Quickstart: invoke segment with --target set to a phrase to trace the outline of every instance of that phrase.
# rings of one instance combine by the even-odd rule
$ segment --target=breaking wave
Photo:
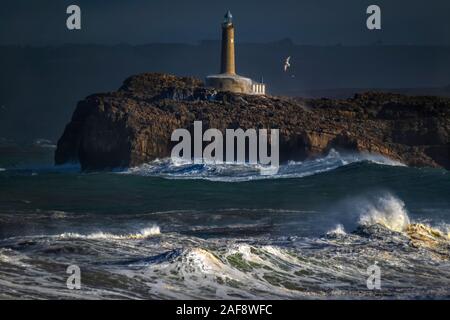
[[[401,232],[406,230],[406,229],[410,223],[410,219],[406,210],[404,202],[390,194],[388,194],[378,198],[375,202],[370,202],[362,205],[360,209],[362,213],[359,219],[359,224],[365,226],[377,224],[381,225],[393,231]]]
[[[134,240],[145,239],[151,237],[156,236],[161,234],[159,226],[154,225],[151,227],[145,228],[136,233],[120,235],[102,232],[102,231],[92,233],[85,235],[77,233],[64,233],[57,236],[57,238],[66,239],[79,239],[102,240]]]
[[[364,154],[346,154],[333,151],[323,158],[301,162],[290,162],[282,166],[276,176],[262,176],[258,166],[225,164],[221,165],[196,165],[163,159],[120,173],[67,174],[78,169],[35,166],[31,168],[2,165],[8,169],[0,174],[6,191],[0,194],[0,298],[47,299],[200,299],[369,298],[450,298],[450,254],[448,172],[439,170],[391,168],[402,164],[382,157]],[[324,173],[307,179],[279,180],[251,184],[215,184],[176,180],[142,179],[131,175],[184,179],[202,179],[233,182],[263,179],[304,177]],[[382,291],[367,290],[367,268],[377,262],[382,271]],[[74,264],[80,266],[82,273],[82,290],[66,290],[67,267]],[[18,173],[20,177],[14,181],[8,177]],[[39,177],[27,177],[37,171]]]
[[[334,229],[332,229],[325,234],[328,236],[343,236],[347,234],[343,225],[341,224],[337,224]]]
[[[417,248],[428,248],[435,258],[449,260],[450,244],[450,225],[443,223],[434,226],[420,221],[411,221],[404,202],[398,198],[388,193],[379,197],[373,201],[369,201],[364,204],[359,203],[359,212],[361,212],[358,223],[363,228],[370,233],[378,233],[383,230],[376,229],[380,227],[390,231],[398,233],[406,237],[410,245]],[[335,235],[340,233],[339,226],[336,230]],[[389,234],[382,237],[389,237]]]
[[[288,178],[299,178],[329,171],[355,163],[366,162],[390,166],[405,166],[397,161],[378,155],[363,153],[351,153],[342,154],[334,150],[330,150],[330,152],[324,157],[311,160],[307,160],[302,162],[292,161],[280,166],[276,174],[267,174],[267,172],[273,169],[259,165],[230,163],[214,164],[194,164],[190,162],[180,161],[175,161],[171,159],[160,159],[137,167],[131,168],[120,174],[129,174],[145,176],[153,176],[171,179],[203,179],[212,181],[235,182],[265,179]]]
[[[201,238],[187,234],[172,232],[161,233],[157,224],[134,233],[117,234],[108,232],[74,233],[65,233],[54,236],[33,236],[20,239],[13,238],[0,240],[0,281],[3,285],[0,296],[13,297],[18,294],[17,288],[22,288],[31,297],[65,297],[73,293],[64,289],[66,279],[65,268],[76,261],[88,272],[95,271],[97,281],[83,286],[83,295],[75,298],[116,298],[207,299],[342,298],[373,298],[375,294],[379,296],[409,298],[419,296],[448,297],[450,293],[450,267],[450,237],[440,229],[410,220],[404,202],[389,193],[369,200],[362,207],[358,201],[359,227],[346,232],[341,223],[323,236],[305,237],[255,237],[247,234],[239,238]],[[377,261],[383,271],[383,291],[375,293],[366,287],[366,269]],[[60,274],[54,275],[55,270],[61,270]],[[364,233],[359,228],[367,228]],[[411,285],[404,286],[405,281]]]
[[[394,232],[409,235],[415,232],[427,232],[431,235],[437,236],[443,239],[450,238],[450,226],[444,222],[437,225],[432,225],[422,221],[413,221],[410,217],[405,204],[402,200],[390,193],[385,192],[374,196],[351,199],[344,209],[348,212],[347,218],[353,220],[356,215],[357,219],[356,229],[369,229],[375,226]],[[344,227],[345,223],[339,223],[325,234],[328,236],[342,236],[347,234]],[[356,231],[352,223],[348,223],[350,230]]]

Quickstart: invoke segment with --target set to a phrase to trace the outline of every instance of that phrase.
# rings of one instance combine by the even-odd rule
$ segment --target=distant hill
[[[215,73],[219,70],[220,46],[219,41],[204,41],[196,45],[182,44],[153,44],[137,46],[123,45],[112,46],[94,45],[68,45],[56,47],[34,47],[0,46],[0,138],[34,140],[39,137],[55,140],[60,136],[78,101],[92,93],[113,91],[120,87],[123,79],[131,75],[146,72],[161,72],[179,75],[189,75],[202,79],[208,74]],[[239,73],[267,83],[268,94],[295,96],[314,96],[345,97],[357,92],[375,88],[390,92],[391,88],[418,88],[414,89],[392,89],[395,93],[448,95],[450,80],[450,47],[424,46],[386,46],[380,45],[355,47],[341,46],[312,46],[296,45],[287,40],[265,44],[249,43],[237,44],[237,68]],[[282,71],[286,56],[291,56],[292,67],[286,72]]]

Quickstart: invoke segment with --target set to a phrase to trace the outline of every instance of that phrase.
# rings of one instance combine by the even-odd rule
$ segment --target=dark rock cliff
[[[170,156],[173,143],[169,140],[174,129],[181,128],[192,129],[193,121],[203,121],[203,131],[210,127],[219,129],[254,128],[280,129],[280,160],[301,160],[322,155],[332,148],[353,151],[362,151],[380,154],[413,166],[425,166],[450,168],[450,99],[434,97],[410,97],[396,94],[372,93],[358,94],[351,99],[343,100],[290,98],[271,96],[253,96],[219,92],[203,87],[202,81],[192,78],[182,78],[170,75],[147,73],[128,78],[117,92],[91,95],[79,103],[58,144],[55,156],[56,164],[79,161],[84,170],[93,170],[135,166],[156,159]]]

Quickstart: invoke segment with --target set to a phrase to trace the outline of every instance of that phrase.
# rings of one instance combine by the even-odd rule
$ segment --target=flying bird
[[[291,56],[290,56],[286,58],[284,66],[284,71],[287,72],[288,68],[292,67],[291,66],[290,62]]]

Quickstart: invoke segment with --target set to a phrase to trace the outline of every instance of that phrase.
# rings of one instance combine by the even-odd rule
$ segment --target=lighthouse
[[[256,82],[249,78],[236,74],[235,40],[235,30],[233,22],[233,17],[230,11],[227,11],[221,26],[222,30],[221,53],[221,57],[220,74],[210,75],[206,77],[206,85],[221,91],[228,91],[236,93],[252,94],[257,95],[265,95],[265,84]]]
[[[221,74],[227,74],[234,75],[236,74],[235,67],[235,56],[234,33],[234,28],[232,20],[232,15],[230,11],[228,11],[225,16],[222,25],[222,43],[221,66]]]

